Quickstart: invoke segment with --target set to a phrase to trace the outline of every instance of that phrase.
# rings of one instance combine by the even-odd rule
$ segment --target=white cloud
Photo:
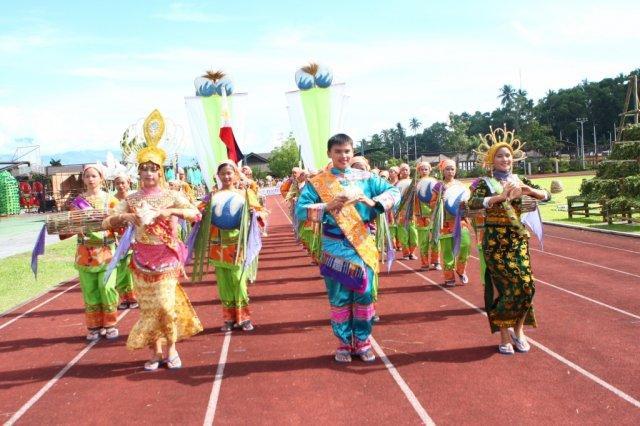
[[[173,47],[136,53],[106,53],[99,51],[80,65],[70,62],[61,72],[93,85],[90,92],[68,87],[63,95],[49,98],[35,95],[0,102],[0,146],[19,136],[33,136],[42,146],[43,153],[53,153],[81,147],[104,148],[115,147],[124,129],[156,107],[184,128],[186,140],[191,140],[183,98],[194,93],[193,79],[208,69],[224,69],[234,81],[237,91],[249,91],[245,151],[265,152],[276,144],[276,134],[287,135],[290,129],[283,92],[295,89],[293,77],[296,68],[312,60],[331,66],[337,82],[346,82],[350,96],[347,109],[348,130],[356,140],[400,122],[406,126],[411,117],[418,117],[426,127],[435,121],[446,121],[450,111],[489,111],[498,105],[498,88],[507,83],[518,86],[521,73],[523,86],[533,98],[543,97],[547,90],[575,85],[584,78],[595,80],[637,67],[636,59],[615,42],[619,36],[631,40],[636,37],[632,26],[618,28],[609,35],[606,25],[596,31],[602,39],[593,47],[581,28],[556,25],[557,17],[541,23],[541,19],[525,16],[495,28],[496,34],[487,33],[477,37],[373,37],[366,42],[334,41],[317,28],[296,26],[269,31],[241,49]],[[591,48],[589,55],[573,55],[575,49]],[[19,87],[7,86],[7,93],[20,93]],[[582,11],[586,20],[591,15],[591,11]],[[559,39],[558,46],[549,43]],[[513,33],[516,37],[502,37]]]
[[[221,23],[233,20],[231,17],[219,14],[212,14],[197,10],[201,5],[176,2],[170,4],[168,9],[169,10],[151,15],[155,18],[168,21],[177,22],[204,23]]]

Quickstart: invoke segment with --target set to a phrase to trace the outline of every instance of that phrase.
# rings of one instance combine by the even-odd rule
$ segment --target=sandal
[[[98,329],[94,329],[96,330],[90,330],[87,335],[86,338],[86,340],[91,341],[95,341],[100,339],[100,330]]]
[[[233,321],[225,321],[222,327],[221,326],[221,331],[226,332],[232,331],[234,326],[234,325]]]
[[[352,361],[351,355],[351,351],[348,349],[342,348],[338,348],[334,356],[334,360],[339,363],[348,363]]]
[[[518,338],[513,330],[509,329],[509,332],[516,350],[519,352],[524,353],[529,352],[530,348],[531,348],[526,337],[524,335],[520,338]]]
[[[117,328],[113,327],[110,327],[106,329],[105,335],[106,339],[113,340],[111,339],[115,339],[119,336],[119,332]]]
[[[367,349],[357,354],[362,361],[368,363],[374,362],[375,360],[375,355],[371,347],[368,347]]]
[[[469,279],[466,273],[462,274],[460,274],[456,272],[462,284],[465,285],[469,283]]]
[[[498,347],[498,351],[500,354],[507,355],[514,355],[514,351],[513,347],[511,343],[506,343],[508,344],[500,344]]]
[[[160,358],[161,359],[156,358],[145,362],[144,366],[144,370],[147,371],[154,371],[158,370],[158,369],[162,363],[162,359]]]
[[[166,361],[165,360],[168,369],[179,369],[182,367],[182,363],[179,354],[177,354],[171,358],[167,358]]]

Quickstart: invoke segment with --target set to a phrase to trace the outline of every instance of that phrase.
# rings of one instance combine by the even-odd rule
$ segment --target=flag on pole
[[[219,77],[214,82],[210,78],[200,77],[195,80],[196,96],[185,97],[185,103],[194,149],[204,182],[208,189],[212,190],[215,185],[216,166],[222,161],[229,158],[234,159],[229,155],[242,156],[239,149],[243,141],[247,93],[233,93],[233,86],[229,80],[225,78],[223,73],[206,73],[211,77]],[[231,130],[230,118],[233,114],[233,130]],[[228,117],[228,121],[222,116],[225,110]]]
[[[236,164],[244,158],[244,157],[238,145],[231,126],[231,120],[227,97],[225,88],[222,88],[222,123],[220,129],[219,136],[226,147],[227,153],[227,157],[236,163]]]

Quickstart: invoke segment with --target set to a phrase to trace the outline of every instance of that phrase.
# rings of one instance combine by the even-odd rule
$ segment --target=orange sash
[[[343,207],[338,215],[331,213],[345,236],[365,263],[376,273],[380,270],[378,261],[379,257],[374,236],[370,235],[362,219],[352,203]],[[326,171],[319,174],[310,181],[324,203],[328,203],[342,193],[343,189],[337,177]]]

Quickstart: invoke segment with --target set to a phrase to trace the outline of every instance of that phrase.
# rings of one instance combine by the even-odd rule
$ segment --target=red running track
[[[470,285],[449,290],[438,285],[443,280],[439,272],[417,273],[418,261],[397,261],[390,273],[381,275],[381,299],[377,307],[381,320],[373,330],[378,347],[389,359],[368,365],[355,361],[349,365],[338,365],[331,360],[336,343],[329,328],[328,304],[318,270],[295,242],[282,200],[271,196],[267,201],[271,212],[269,235],[264,241],[257,283],[250,286],[251,304],[256,327],[253,333],[234,332],[227,335],[219,331],[221,313],[212,273],[200,284],[184,284],[205,327],[205,332],[178,345],[185,367],[178,371],[142,372],[141,367],[149,353],[124,349],[126,335],[137,318],[137,311],[127,312],[120,321],[121,339],[89,345],[84,340],[82,304],[78,287],[70,282],[0,318],[0,418],[3,422],[68,424],[125,422],[198,424],[281,423],[343,424],[357,422],[417,424],[422,423],[600,423],[637,424],[640,420],[640,371],[638,362],[640,322],[640,240],[551,227],[545,229],[545,253],[532,242],[532,263],[538,284],[535,302],[540,327],[528,331],[535,344],[530,353],[507,357],[496,354],[497,336],[490,335],[486,319],[476,307],[482,307],[482,289],[478,279],[478,261],[472,257],[469,264]],[[20,315],[59,293],[57,297],[20,318]]]

